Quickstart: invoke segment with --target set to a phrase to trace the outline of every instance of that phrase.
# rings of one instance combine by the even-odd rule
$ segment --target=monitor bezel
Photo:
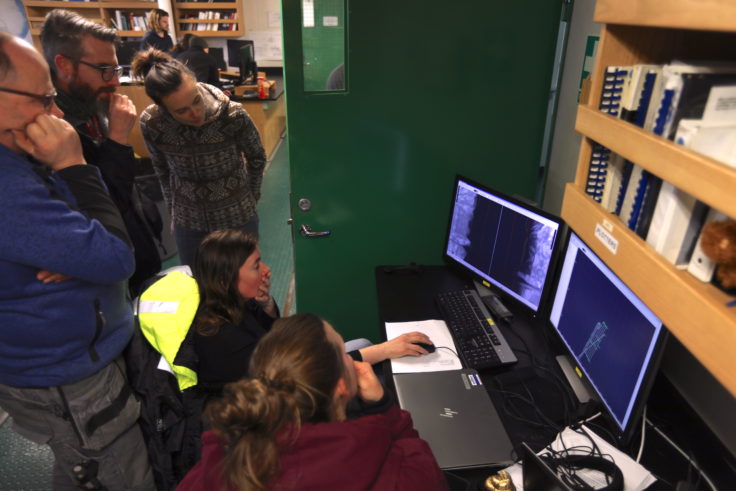
[[[552,322],[552,310],[559,286],[567,250],[572,240],[576,237],[599,260],[609,269],[610,273],[614,276],[636,296],[641,303],[651,310],[627,284],[606,263],[590,245],[571,229],[566,236],[563,244],[560,248],[557,269],[554,283],[549,296],[549,308],[547,314],[547,328],[551,330],[564,354],[569,358],[573,365],[575,374],[580,378],[600,408],[601,413],[609,421],[618,445],[627,445],[639,427],[638,423],[643,411],[660,368],[669,331],[663,321],[652,311],[662,324],[653,348],[649,363],[646,369],[632,408],[626,427],[621,428],[616,418],[602,400],[602,396],[591,381],[587,373],[580,365],[574,353],[569,349],[560,332]]]
[[[519,198],[511,196],[459,174],[455,174],[453,189],[450,199],[450,211],[447,224],[446,233],[443,249],[443,258],[446,264],[457,272],[481,283],[504,301],[509,303],[509,307],[513,306],[514,311],[522,309],[533,317],[537,317],[545,313],[553,281],[556,275],[556,266],[559,258],[560,246],[566,233],[566,224],[561,218]],[[447,253],[450,239],[451,229],[458,188],[461,181],[513,204],[558,224],[558,228],[554,243],[547,274],[538,306],[536,310],[503,290],[493,283],[489,283],[483,276],[458,261]]]

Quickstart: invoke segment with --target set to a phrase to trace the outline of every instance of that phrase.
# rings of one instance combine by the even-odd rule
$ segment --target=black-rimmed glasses
[[[13,89],[5,88],[0,88],[0,91],[29,97],[39,101],[42,103],[45,110],[48,110],[53,104],[58,93],[54,90],[50,93],[41,95]]]
[[[69,59],[82,64],[98,70],[101,74],[103,81],[108,82],[112,80],[117,76],[121,75],[124,69],[124,67],[120,65],[99,65],[87,62],[80,59],[65,56]]]

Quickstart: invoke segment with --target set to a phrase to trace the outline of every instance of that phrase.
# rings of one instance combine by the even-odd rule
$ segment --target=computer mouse
[[[416,344],[424,349],[429,353],[431,353],[435,352],[436,348],[434,344],[428,343],[416,342],[412,344]]]

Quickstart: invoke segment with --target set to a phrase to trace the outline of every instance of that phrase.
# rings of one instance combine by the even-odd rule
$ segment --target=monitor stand
[[[593,399],[590,391],[586,385],[577,374],[574,366],[569,357],[564,355],[560,355],[555,357],[558,364],[576,396],[581,404],[587,403]]]
[[[476,280],[474,280],[474,285],[478,294],[487,308],[489,309],[496,320],[510,321],[514,316],[502,302],[498,295],[489,288]]]

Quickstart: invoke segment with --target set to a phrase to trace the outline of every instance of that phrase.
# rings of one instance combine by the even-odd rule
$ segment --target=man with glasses
[[[79,137],[54,102],[55,93],[45,59],[24,41],[0,31],[0,164],[4,172],[0,185],[0,373],[0,405],[12,418],[14,430],[36,443],[49,445],[54,453],[53,489],[155,490],[144,441],[137,423],[140,408],[128,385],[120,356],[133,332],[132,309],[126,293],[126,281],[133,270],[133,255],[122,218],[106,191],[97,168],[86,164]]]
[[[41,41],[45,58],[51,70],[52,78],[58,92],[57,103],[64,113],[64,117],[77,131],[81,138],[85,157],[89,163],[98,167],[114,201],[120,210],[135,251],[136,269],[130,280],[130,290],[135,295],[141,283],[159,271],[161,262],[154,236],[160,236],[161,219],[155,204],[139,191],[135,183],[135,157],[128,138],[137,118],[136,108],[127,96],[116,93],[122,69],[118,64],[115,45],[119,38],[114,30],[95,23],[71,11],[57,9],[48,13],[41,31]]]

